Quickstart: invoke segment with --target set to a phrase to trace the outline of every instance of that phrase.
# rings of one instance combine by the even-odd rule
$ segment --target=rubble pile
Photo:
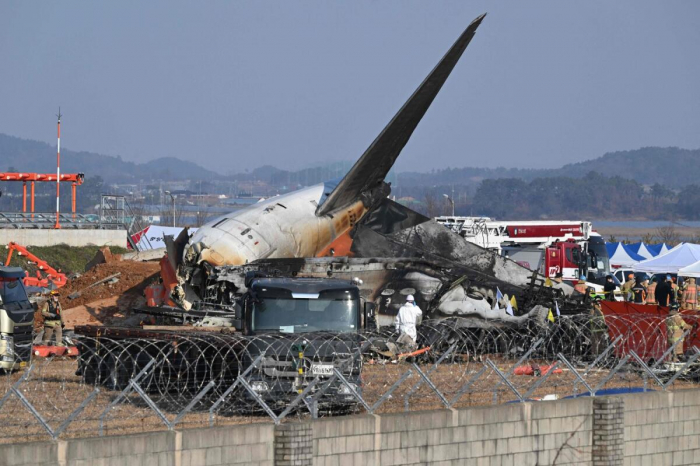
[[[157,262],[114,261],[98,264],[79,277],[69,280],[66,285],[59,290],[59,299],[64,310],[63,318],[65,327],[69,329],[77,325],[119,324],[130,315],[130,309],[144,303],[143,291],[157,276],[160,270]],[[35,315],[35,327],[40,329],[43,325],[43,319],[38,309]],[[116,274],[120,274],[115,279],[90,287],[91,285]],[[80,296],[74,299],[69,299],[68,295],[80,292]]]
[[[66,285],[59,290],[60,301],[64,309],[67,309],[114,296],[133,293],[141,295],[144,289],[160,271],[158,262],[143,262],[119,261],[99,264],[79,277],[68,281]],[[115,280],[89,288],[88,287],[94,283],[116,274],[120,274]],[[81,295],[74,299],[68,299],[68,295],[82,291]]]

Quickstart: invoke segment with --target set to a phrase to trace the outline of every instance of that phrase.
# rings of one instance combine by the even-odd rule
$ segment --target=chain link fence
[[[700,352],[688,336],[698,327],[697,319],[685,317],[690,327],[681,338],[668,338],[665,319],[639,315],[595,317],[563,316],[545,324],[514,328],[463,318],[424,322],[419,328],[418,347],[403,347],[392,331],[351,334],[276,334],[252,337],[210,332],[177,332],[157,338],[79,336],[74,339],[80,353],[79,358],[35,358],[27,369],[0,378],[0,443],[130,433],[166,429],[302,419],[362,413],[384,413],[554,399],[605,394],[615,390],[636,391],[694,388],[700,375]]]

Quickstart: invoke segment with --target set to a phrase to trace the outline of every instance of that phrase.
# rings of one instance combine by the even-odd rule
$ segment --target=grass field
[[[39,258],[45,261],[51,266],[67,274],[74,273],[83,273],[86,265],[94,256],[101,247],[95,246],[74,247],[65,245],[56,245],[45,247],[28,247],[29,252],[35,255]],[[27,260],[14,252],[9,265],[21,267],[33,274],[36,270],[33,264],[28,264]],[[0,246],[0,258],[5,266],[8,253],[8,249],[6,245]],[[127,252],[127,249],[118,247],[109,247],[113,254],[122,254]]]

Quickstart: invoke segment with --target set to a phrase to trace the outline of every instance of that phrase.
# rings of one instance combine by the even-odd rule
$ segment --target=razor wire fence
[[[177,332],[157,338],[76,337],[79,358],[35,358],[26,370],[6,375],[0,381],[0,443],[119,434],[168,429],[303,419],[359,413],[385,413],[444,408],[461,408],[502,403],[562,399],[567,397],[604,395],[613,391],[673,390],[695,388],[700,377],[700,350],[694,345],[698,319],[685,317],[689,325],[682,335],[669,335],[664,318],[634,315],[609,317],[582,315],[555,318],[554,322],[517,328],[461,318],[425,322],[419,326],[417,345],[405,345],[393,330],[353,334],[275,334],[251,336],[236,334]]]

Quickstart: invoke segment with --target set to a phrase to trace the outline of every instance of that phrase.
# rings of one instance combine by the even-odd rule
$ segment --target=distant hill
[[[641,149],[608,153],[597,159],[566,165],[559,170],[555,170],[550,176],[563,176],[580,177],[592,171],[608,176],[619,176],[633,180],[646,185],[652,185],[657,183],[672,189],[678,188],[692,184],[697,184],[700,180],[700,149],[691,150],[674,147],[661,148],[657,147],[646,147]]]
[[[99,176],[109,183],[127,183],[141,181],[158,180],[169,181],[191,179],[218,179],[219,175],[200,166],[193,162],[185,161],[172,157],[165,157],[139,164],[122,160],[120,156],[112,156],[82,151],[77,152],[62,147],[61,170],[67,173],[83,172],[90,176]],[[6,171],[11,167],[23,172],[51,172],[55,170],[56,156],[56,147],[42,142],[22,139],[0,133],[0,171]]]
[[[609,177],[618,176],[646,185],[659,184],[671,189],[678,189],[696,183],[700,180],[700,149],[691,150],[674,147],[647,147],[634,150],[608,153],[598,158],[550,169],[492,168],[467,167],[438,169],[427,173],[413,172],[390,173],[388,179],[395,185],[406,187],[464,186],[473,193],[482,180],[491,179],[516,178],[529,182],[537,178],[565,177],[582,178],[592,171]],[[108,183],[125,183],[154,180],[170,181],[202,179],[206,180],[225,179],[241,181],[257,180],[275,186],[293,189],[299,186],[314,184],[343,176],[349,169],[354,161],[334,162],[321,167],[306,168],[296,171],[288,171],[269,166],[263,166],[248,172],[225,176],[206,169],[195,163],[172,157],[165,157],[138,164],[124,160],[120,157],[82,151],[78,152],[63,148],[62,153],[62,171],[67,172],[83,172],[91,176],[100,176]],[[55,147],[43,142],[22,139],[0,133],[0,172],[12,167],[22,171],[41,172],[52,171],[55,164]]]
[[[477,185],[484,179],[518,178],[528,181],[538,178],[565,177],[582,178],[592,171],[607,176],[618,176],[636,181],[645,185],[659,184],[672,189],[678,189],[693,184],[697,184],[700,179],[700,149],[691,150],[674,147],[646,147],[635,150],[607,153],[599,158],[566,165],[560,168],[542,169],[497,168],[493,169],[470,167],[435,170],[429,173],[405,172],[399,174],[399,182],[403,185],[421,186],[450,185]]]

